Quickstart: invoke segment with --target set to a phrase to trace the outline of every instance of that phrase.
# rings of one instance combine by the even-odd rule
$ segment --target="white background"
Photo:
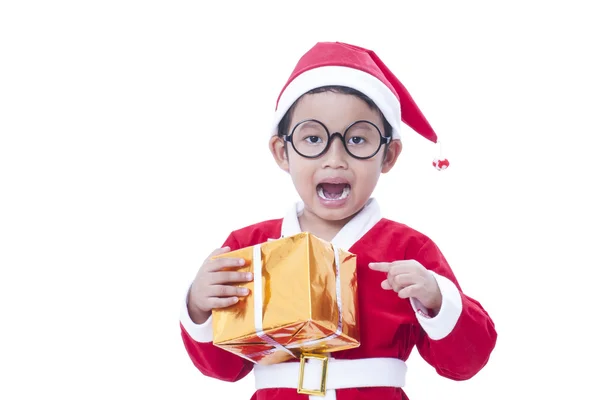
[[[375,193],[386,216],[408,224],[432,237],[448,258],[465,292],[479,300],[497,323],[498,344],[489,363],[479,375],[463,383],[443,379],[414,352],[409,361],[407,394],[413,399],[597,398],[597,336],[598,205],[600,64],[598,54],[600,31],[592,1],[414,2],[363,2],[268,2],[122,1],[4,1],[0,12],[0,399],[126,399],[208,399],[219,393],[226,398],[246,399],[252,394],[252,376],[234,385],[204,378],[191,364],[181,343],[178,320],[183,294],[202,261],[232,230],[268,218],[280,218],[296,198],[290,180],[276,166],[267,150],[268,127],[277,95],[300,56],[318,41],[343,41],[374,49],[404,82],[442,139],[451,168],[439,174],[430,164],[436,147],[406,128],[403,154],[397,167],[382,179]]]

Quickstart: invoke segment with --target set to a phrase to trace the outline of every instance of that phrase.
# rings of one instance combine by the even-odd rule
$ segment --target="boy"
[[[306,399],[308,395],[297,393],[299,366],[298,360],[267,366],[257,365],[212,345],[211,310],[230,306],[249,293],[235,284],[252,280],[252,274],[220,270],[225,267],[243,265],[245,261],[229,258],[210,260],[215,255],[307,231],[357,255],[358,290],[361,342],[358,348],[336,352],[330,357],[327,374],[325,398],[342,400],[361,399],[407,399],[403,390],[406,368],[405,361],[415,345],[421,355],[442,376],[456,380],[469,379],[485,366],[496,343],[496,332],[493,322],[480,304],[463,293],[442,253],[429,238],[405,225],[382,218],[377,203],[371,196],[380,175],[392,169],[402,149],[399,133],[400,122],[404,121],[425,138],[437,142],[436,135],[404,87],[372,51],[341,43],[318,43],[302,57],[281,93],[277,103],[274,132],[269,142],[271,152],[278,166],[289,173],[301,200],[283,219],[266,221],[232,232],[221,249],[215,250],[203,264],[190,288],[181,316],[181,327],[184,344],[193,363],[205,375],[227,381],[237,381],[254,369],[257,391],[252,399]],[[319,364],[308,363],[305,374],[320,376]]]

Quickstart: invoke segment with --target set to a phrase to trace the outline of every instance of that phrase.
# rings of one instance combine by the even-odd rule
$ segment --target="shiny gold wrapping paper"
[[[339,269],[340,273],[339,296],[342,308],[341,332],[336,333],[339,321],[338,293],[336,289],[336,268],[333,245],[309,233],[301,234],[261,244],[262,273],[262,329],[264,333],[289,350],[293,355],[276,348],[257,335],[255,323],[254,295],[255,283],[251,282],[238,285],[249,288],[250,294],[231,307],[213,310],[213,343],[217,346],[259,364],[271,364],[285,361],[304,353],[325,353],[358,347],[360,342],[357,314],[358,310],[357,293],[356,256],[339,248]],[[217,256],[243,258],[248,263],[243,267],[229,269],[246,272],[254,272],[254,247],[248,247]],[[328,338],[316,344],[301,344],[310,340]]]

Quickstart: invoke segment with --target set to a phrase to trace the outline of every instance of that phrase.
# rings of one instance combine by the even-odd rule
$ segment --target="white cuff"
[[[206,343],[212,342],[213,338],[212,315],[203,323],[199,325],[193,322],[190,317],[188,308],[187,299],[187,292],[183,304],[180,314],[180,321],[182,325],[189,335],[193,339],[197,342]]]
[[[436,280],[440,289],[442,296],[442,304],[439,312],[434,318],[427,316],[427,310],[419,301],[414,298],[410,298],[411,304],[421,326],[432,340],[440,340],[447,336],[454,328],[462,312],[462,299],[457,287],[451,280],[434,272],[430,271]]]

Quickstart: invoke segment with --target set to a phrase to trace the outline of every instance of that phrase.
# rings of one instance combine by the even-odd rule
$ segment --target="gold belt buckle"
[[[326,383],[327,373],[328,357],[327,355],[303,353],[300,358],[300,371],[297,392],[301,394],[325,396],[326,392]],[[306,360],[309,359],[320,360],[322,363],[321,377],[320,382],[319,389],[308,389],[303,387],[304,383],[304,375]]]

